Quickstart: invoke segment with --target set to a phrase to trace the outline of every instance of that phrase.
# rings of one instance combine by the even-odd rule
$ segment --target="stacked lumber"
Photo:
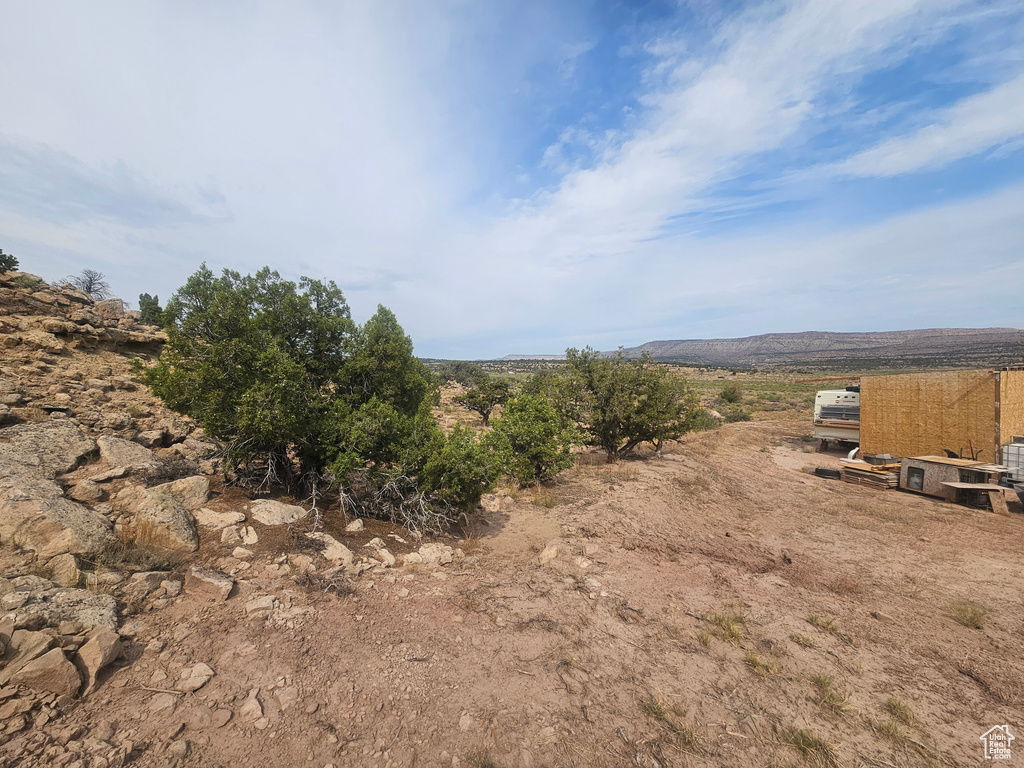
[[[843,460],[841,473],[843,481],[855,484],[884,489],[897,488],[899,484],[900,468],[900,463],[890,463],[877,465],[857,460]]]

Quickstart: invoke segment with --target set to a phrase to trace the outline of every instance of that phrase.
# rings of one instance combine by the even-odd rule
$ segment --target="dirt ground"
[[[88,698],[71,704],[42,731],[130,746],[130,764],[138,766],[608,766],[946,766],[983,764],[981,735],[997,724],[1024,731],[1020,694],[1024,690],[1023,515],[1000,516],[902,492],[876,490],[815,477],[807,468],[836,465],[839,454],[815,454],[800,437],[809,431],[804,421],[756,421],[693,435],[664,453],[609,465],[590,455],[548,487],[489,496],[463,537],[445,542],[465,553],[449,565],[376,569],[335,587],[299,573],[309,559],[323,571],[315,553],[295,550],[294,537],[254,524],[261,538],[249,563],[237,563],[238,593],[219,603],[188,593],[129,618],[129,651]],[[346,534],[336,520],[333,534],[355,550],[376,534],[400,553],[414,548],[409,534],[380,523],[359,534]],[[216,675],[194,694],[173,691],[182,671],[201,661]],[[223,568],[227,551],[205,531],[201,556]],[[20,733],[2,749],[15,756],[39,728]],[[45,764],[0,756],[2,766]],[[238,501],[225,494],[214,502],[224,508]],[[252,608],[269,595],[274,607]]]

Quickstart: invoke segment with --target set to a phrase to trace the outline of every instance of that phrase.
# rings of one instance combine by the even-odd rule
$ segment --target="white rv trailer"
[[[860,398],[859,387],[850,387],[846,389],[820,391],[816,394],[813,420],[815,437],[821,439],[825,444],[829,441],[839,441],[849,443],[860,443]]]

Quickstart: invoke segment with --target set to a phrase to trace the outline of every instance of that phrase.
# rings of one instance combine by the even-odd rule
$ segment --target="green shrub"
[[[530,485],[551,478],[574,465],[572,446],[582,444],[582,433],[571,424],[564,425],[552,404],[541,396],[520,393],[507,403],[500,418],[495,421],[493,433],[487,438],[498,450],[503,452],[508,473],[519,486]]]
[[[751,421],[751,413],[739,406],[734,406],[727,409],[724,415],[725,422],[729,423]]]
[[[626,359],[621,350],[612,357],[604,356],[589,347],[581,351],[570,348],[566,353],[568,374],[565,385],[569,407],[582,428],[589,434],[591,444],[599,446],[605,450],[610,462],[629,454],[643,442],[650,442],[659,448],[664,440],[676,439],[690,429],[690,420],[698,407],[698,396],[683,380],[670,373],[664,366],[658,365],[646,354],[634,359]]]
[[[727,403],[734,404],[741,402],[743,395],[743,391],[739,384],[734,382],[725,385],[718,396],[720,400]]]
[[[170,407],[201,422],[208,435],[225,442],[224,457],[241,482],[260,487],[275,483],[307,493],[327,480],[340,486],[368,514],[378,514],[421,527],[440,527],[455,518],[450,512],[470,510],[501,474],[501,457],[466,430],[445,437],[431,416],[432,375],[413,355],[413,346],[392,313],[382,306],[362,328],[352,322],[345,298],[336,285],[303,278],[296,285],[267,268],[248,276],[226,270],[217,278],[204,264],[169,301],[164,316],[169,340],[158,363],[142,373],[152,388]]]

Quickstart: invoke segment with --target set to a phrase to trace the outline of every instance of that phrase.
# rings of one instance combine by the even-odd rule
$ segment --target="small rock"
[[[150,700],[149,707],[150,712],[157,713],[167,710],[172,711],[176,708],[179,697],[170,693],[158,693]]]
[[[96,443],[99,449],[101,458],[108,462],[112,467],[124,467],[128,468],[149,466],[154,463],[155,457],[152,451],[136,443],[116,437],[103,436],[96,439]]]
[[[377,550],[381,549],[385,547],[385,543],[380,537],[375,537],[368,542],[365,546],[373,549]]]
[[[185,590],[193,593],[204,594],[216,600],[227,600],[234,586],[234,580],[229,576],[219,571],[193,566],[186,575],[185,584]]]
[[[153,487],[151,490],[171,497],[187,510],[192,512],[200,508],[209,499],[209,478],[199,475],[184,478]]]
[[[242,539],[239,534],[239,530],[237,526],[231,525],[224,528],[221,535],[221,543],[228,546],[240,545],[242,543]]]
[[[239,559],[245,559],[253,555],[253,551],[242,547],[236,547],[232,552],[232,557]]]
[[[296,703],[299,698],[299,692],[297,687],[293,686],[289,686],[278,691],[277,696],[279,705],[282,711],[285,711]]]
[[[161,586],[163,589],[166,596],[170,598],[178,597],[182,591],[182,582],[175,580],[166,580],[161,582]]]
[[[880,611],[872,611],[871,614],[872,617],[879,621],[886,622],[890,622],[894,619],[889,615]]]
[[[273,610],[274,606],[274,598],[270,595],[265,595],[251,600],[245,604],[245,610],[246,614],[250,614]]]
[[[403,564],[408,565],[416,564],[420,564],[424,563],[423,557],[417,552],[412,552],[414,553],[409,553],[403,556]]]
[[[130,583],[128,588],[133,592],[140,593],[143,595],[148,595],[160,587],[170,574],[168,571],[145,571],[132,574]]]
[[[185,739],[179,739],[173,741],[166,747],[166,755],[174,760],[181,760],[185,758],[190,754],[191,748],[190,742]]]
[[[250,546],[258,543],[259,538],[255,529],[251,526],[242,526],[239,531],[239,535],[242,543]]]
[[[557,558],[561,551],[561,547],[559,543],[555,542],[549,542],[538,557],[538,561],[542,565],[549,563]]]
[[[386,566],[391,567],[395,566],[396,560],[395,556],[390,553],[386,548],[382,548],[378,550],[378,555]]]
[[[190,669],[183,670],[183,678],[177,686],[178,690],[185,692],[193,692],[204,686],[215,674],[214,670],[204,663],[199,663]]]
[[[309,539],[323,543],[324,547],[321,553],[326,558],[335,562],[339,562],[348,568],[352,565],[354,557],[352,551],[328,534],[318,532],[314,533],[306,534]]]
[[[258,697],[260,690],[258,687],[250,691],[248,696],[239,710],[239,717],[246,722],[253,722],[263,717],[263,709]]]
[[[219,709],[214,711],[211,717],[211,725],[215,728],[220,728],[226,725],[231,719],[233,715],[232,711],[228,709]]]
[[[122,637],[133,638],[141,634],[147,630],[148,626],[146,622],[140,619],[133,619],[122,625],[119,631],[119,635]]]
[[[131,469],[126,466],[118,466],[88,478],[88,480],[94,483],[98,483],[125,477]]]
[[[83,502],[95,502],[101,500],[104,495],[104,490],[96,482],[87,479],[79,482],[72,486],[68,492],[68,496],[76,501]]]
[[[345,529],[348,532],[358,532],[364,530],[364,522],[360,519],[356,519],[348,524]]]

